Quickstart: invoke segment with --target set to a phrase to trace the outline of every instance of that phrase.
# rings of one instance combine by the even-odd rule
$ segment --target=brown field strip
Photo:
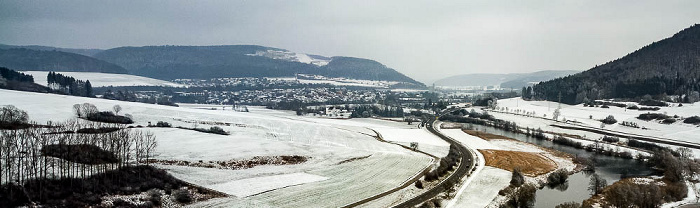
[[[518,166],[524,175],[530,176],[532,177],[550,172],[556,169],[557,165],[551,160],[537,153],[513,151],[495,150],[478,150],[483,154],[487,164],[485,165],[511,171]]]

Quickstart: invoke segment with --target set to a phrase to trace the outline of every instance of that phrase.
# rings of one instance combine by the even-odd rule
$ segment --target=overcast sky
[[[643,46],[671,35],[700,21],[700,0],[679,1],[670,0],[658,1],[635,0],[623,1],[472,1],[356,1],[259,1],[84,1],[16,1],[0,0],[0,43],[19,45],[43,45],[76,48],[96,48],[105,49],[122,46],[167,45],[204,45],[253,44],[287,49],[292,51],[329,56],[349,56],[373,59],[427,84],[437,79],[458,74],[529,72],[543,70],[584,70],[620,57]]]

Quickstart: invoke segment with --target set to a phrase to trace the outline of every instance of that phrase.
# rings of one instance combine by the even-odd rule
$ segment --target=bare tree
[[[114,111],[117,116],[122,109],[122,107],[118,105],[114,105],[113,107],[113,111]]]
[[[28,121],[28,116],[27,112],[19,109],[12,105],[8,105],[1,108],[0,109],[0,122],[7,123],[27,123]]]
[[[79,104],[74,104],[73,106],[73,110],[77,117],[80,117],[78,118],[82,117],[81,112],[81,105]]]
[[[83,117],[87,117],[98,112],[98,111],[97,107],[89,103],[83,103],[81,107],[81,114]]]
[[[525,180],[520,168],[518,167],[517,167],[513,169],[512,173],[512,177],[510,183],[512,185],[516,187],[519,187],[524,184]]]
[[[590,180],[588,190],[592,192],[593,195],[596,195],[601,193],[603,189],[603,188],[607,186],[607,181],[603,178],[599,176],[600,175],[594,173],[591,177]]]

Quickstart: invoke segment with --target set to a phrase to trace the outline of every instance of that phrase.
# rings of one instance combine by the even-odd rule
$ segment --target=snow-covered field
[[[441,129],[441,132],[447,136],[456,140],[463,144],[472,149],[491,149],[498,150],[503,149],[497,146],[492,144],[488,141],[482,139],[478,137],[467,134],[460,129]]]
[[[696,125],[685,124],[680,121],[673,124],[662,124],[657,121],[645,121],[635,118],[641,114],[649,112],[654,113],[663,113],[671,116],[676,115],[681,117],[700,116],[700,103],[685,104],[681,107],[663,107],[658,111],[644,111],[630,110],[612,106],[609,108],[603,108],[585,107],[581,104],[577,105],[571,105],[561,104],[559,121],[564,119],[580,122],[584,125],[595,127],[601,127],[601,120],[611,114],[619,123],[611,125],[605,125],[605,129],[636,134],[654,136],[700,143],[700,138],[696,137],[700,130]],[[525,101],[520,98],[498,100],[498,107],[508,107],[511,112],[515,109],[520,109],[526,111],[536,111],[535,115],[540,117],[547,113],[547,118],[551,118],[554,111],[559,105],[558,103],[546,101]],[[525,117],[517,120],[527,124],[540,123],[540,126],[550,124],[540,119],[534,120],[531,118]],[[628,127],[620,125],[622,121],[636,122],[640,126],[648,128],[648,130]]]
[[[4,90],[0,90],[0,105],[13,105],[28,112],[30,120],[39,122],[62,121],[75,118],[72,108],[73,104],[92,103],[102,111],[110,110],[115,105],[120,105],[123,109],[119,114],[132,114],[136,126],[161,121],[168,122],[175,126],[206,128],[218,125],[231,134],[226,136],[173,128],[142,128],[141,130],[153,132],[158,140],[155,158],[164,160],[211,161],[238,159],[249,159],[255,156],[299,155],[310,157],[307,162],[295,165],[265,165],[239,170],[163,165],[158,165],[180,179],[206,187],[210,187],[241,196],[257,193],[261,194],[245,197],[234,197],[207,202],[201,206],[237,207],[336,207],[345,205],[394,188],[415,175],[431,164],[432,158],[406,149],[397,145],[378,141],[372,128],[404,129],[413,127],[401,122],[387,121],[375,119],[343,120],[296,116],[292,112],[276,111],[252,107],[248,113],[229,110],[210,110],[182,107],[175,107],[92,98]],[[367,158],[341,163],[344,160],[369,156]],[[233,186],[245,186],[250,190],[232,189]],[[265,181],[265,177],[271,177],[280,181]]]
[[[453,207],[466,207],[483,208],[490,204],[494,198],[498,195],[498,191],[509,185],[512,173],[502,169],[486,166],[481,171],[477,177],[469,184],[459,196],[453,199],[455,202]]]
[[[388,141],[403,142],[416,142],[420,144],[425,144],[439,146],[450,146],[447,142],[434,135],[425,129],[410,129],[382,128],[378,128],[374,130],[376,130],[382,135],[384,139]]]
[[[64,75],[73,77],[80,80],[89,80],[93,87],[118,86],[159,86],[180,87],[184,87],[184,85],[156,79],[133,75],[123,74],[104,73],[92,72],[56,72]],[[47,79],[48,71],[24,71],[21,73],[29,74],[34,77],[35,83],[46,86],[48,83]]]
[[[294,173],[292,174],[287,174],[268,176],[264,176],[252,178],[238,180],[206,186],[209,188],[239,197],[244,197],[264,192],[265,191],[301,184],[325,180],[329,178],[305,173]]]
[[[583,136],[588,139],[600,139],[603,135],[595,133],[584,131],[566,129],[550,126],[553,124],[557,124],[561,125],[565,123],[551,120],[554,110],[561,106],[559,121],[566,120],[577,122],[581,125],[596,128],[601,128],[601,123],[599,120],[603,119],[609,115],[611,115],[619,122],[612,125],[605,125],[603,129],[629,134],[643,135],[647,136],[700,143],[700,137],[696,137],[700,132],[700,128],[695,125],[685,124],[680,120],[673,124],[662,124],[657,121],[645,121],[635,118],[641,114],[649,112],[666,114],[671,116],[677,115],[681,118],[700,115],[700,103],[689,104],[685,104],[681,107],[663,107],[658,111],[640,111],[610,106],[610,108],[605,108],[583,107],[583,105],[569,105],[546,101],[526,101],[519,98],[515,98],[498,100],[498,104],[499,108],[507,108],[509,113],[494,111],[488,112],[492,115],[497,118],[515,122],[521,127],[540,128],[546,131],[550,131]],[[646,127],[647,129],[629,127],[620,125],[621,121],[625,121],[637,123],[641,127]],[[535,117],[524,116],[522,111],[535,112]],[[700,155],[700,150],[692,149],[696,156]],[[646,154],[629,149],[623,148],[635,154],[639,153]],[[589,141],[579,140],[585,145],[592,142]],[[520,115],[512,114],[517,110],[521,110]],[[541,118],[546,114],[546,119]],[[480,109],[472,108],[478,111]]]

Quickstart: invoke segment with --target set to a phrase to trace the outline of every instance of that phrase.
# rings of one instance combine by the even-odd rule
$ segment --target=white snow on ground
[[[686,198],[676,202],[666,203],[661,206],[663,208],[667,208],[680,207],[681,205],[685,205],[689,204],[698,203],[698,192],[697,194],[698,186],[700,184],[695,184],[688,182],[687,183],[687,188],[688,186],[687,194]]]
[[[577,105],[571,105],[561,104],[561,115],[559,120],[565,119],[580,122],[584,125],[599,128],[601,124],[600,120],[611,114],[619,123],[612,125],[606,125],[605,129],[635,134],[652,136],[700,143],[700,138],[697,136],[700,130],[696,125],[685,124],[680,120],[673,124],[662,124],[657,121],[645,121],[635,118],[641,114],[649,112],[654,113],[664,113],[671,116],[677,115],[683,118],[693,116],[700,116],[700,103],[685,104],[681,107],[663,107],[658,111],[644,111],[630,110],[612,106],[609,108],[603,108],[585,107],[581,104]],[[546,101],[525,101],[518,97],[509,99],[498,100],[498,107],[508,107],[510,111],[517,109],[531,112],[536,111],[535,116],[540,117],[547,113],[547,118],[551,119],[554,111],[559,105],[558,103]],[[556,122],[542,119],[498,113],[493,116],[517,122],[519,126],[541,127],[544,129],[554,129],[548,125]],[[648,128],[648,130],[628,127],[619,125],[623,121],[636,122],[639,126]],[[581,133],[581,131],[569,130],[575,132],[580,135],[586,135],[590,138],[598,138],[599,135],[592,133]],[[557,128],[557,132],[567,132],[562,129]]]
[[[139,130],[154,132],[158,142],[154,158],[163,160],[212,161],[250,158],[256,156],[300,155],[310,157],[309,162],[293,165],[264,165],[242,170],[228,170],[212,168],[158,165],[178,178],[199,185],[206,186],[261,177],[305,173],[327,178],[327,180],[312,182],[274,190],[257,195],[243,198],[218,199],[204,206],[227,207],[336,207],[345,205],[388,190],[398,186],[431,164],[432,157],[410,151],[397,145],[378,141],[370,129],[379,126],[400,129],[405,127],[403,123],[373,119],[364,126],[362,120],[340,120],[299,117],[290,113],[251,107],[248,113],[225,110],[211,110],[177,107],[50,94],[0,90],[0,105],[13,105],[28,112],[30,120],[43,123],[47,121],[63,121],[75,118],[72,108],[73,104],[90,103],[105,111],[118,104],[124,109],[119,114],[132,114],[135,121],[134,125],[146,125],[150,122],[164,121],[176,126],[207,128],[218,125],[231,134],[225,136],[173,128],[139,128]],[[369,155],[370,157],[340,164],[341,161]],[[257,188],[269,190],[271,186]],[[289,182],[300,183],[304,180]]]
[[[500,150],[503,149],[490,143],[490,142],[475,136],[470,135],[464,132],[460,129],[442,129],[441,132],[447,136],[452,138],[467,146],[472,149],[489,149]]]
[[[499,191],[510,184],[510,181],[512,173],[502,169],[486,166],[481,171],[477,177],[469,184],[459,196],[455,197],[448,207],[466,207],[483,208],[490,204],[493,199],[497,196]]]
[[[502,148],[502,150],[512,151],[531,152],[537,153],[542,152],[544,152],[544,150],[530,144],[522,142],[514,142],[510,140],[498,139],[493,139],[495,140],[490,140],[489,143]]]
[[[438,146],[449,146],[449,143],[448,143],[424,129],[408,129],[386,128],[376,128],[376,130],[382,135],[384,139],[388,141],[403,142],[416,142],[420,144],[426,144]]]
[[[270,190],[307,183],[325,180],[329,178],[306,173],[295,173],[291,174],[288,174],[258,177],[238,180],[206,186],[209,188],[239,197],[244,197],[264,192]]]
[[[167,81],[133,75],[123,74],[104,73],[92,72],[56,72],[64,75],[73,77],[80,80],[89,80],[93,87],[116,86],[161,86],[180,87],[184,87],[184,85],[174,83]],[[35,83],[46,86],[48,83],[47,79],[48,71],[24,71],[21,73],[29,74],[34,77]]]

